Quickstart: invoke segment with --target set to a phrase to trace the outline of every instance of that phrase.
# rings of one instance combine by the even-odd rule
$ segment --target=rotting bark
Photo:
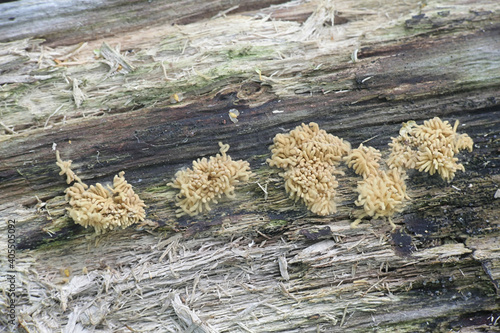
[[[295,21],[298,13],[310,10],[299,6],[265,9],[266,15],[278,10],[283,21],[273,22],[239,15],[177,27],[164,26],[140,35],[132,33],[104,41],[111,46],[121,43],[123,56],[135,70],[122,74],[112,59],[93,59],[92,50],[100,48],[103,41],[90,42],[80,52],[78,46],[43,48],[40,41],[26,40],[0,45],[4,134],[0,139],[0,212],[3,221],[16,218],[18,242],[17,278],[19,324],[28,331],[88,330],[117,331],[181,331],[188,328],[200,332],[263,332],[368,331],[405,331],[493,330],[500,313],[499,298],[500,260],[498,199],[493,199],[499,183],[500,119],[500,8],[481,11],[482,3],[457,5],[430,2],[419,11],[417,4],[381,10],[400,19],[386,23],[374,9],[378,2],[359,5],[337,1],[337,16],[347,20],[333,28],[327,23],[308,35],[297,22],[286,20],[287,10]],[[412,200],[403,213],[393,219],[401,228],[393,233],[385,220],[365,221],[360,229],[350,229],[357,177],[343,166],[346,176],[340,178],[338,214],[319,218],[288,199],[277,170],[265,165],[273,135],[313,120],[330,133],[350,141],[354,147],[363,142],[383,150],[405,120],[425,120],[435,116],[461,123],[458,131],[468,133],[475,142],[474,152],[459,154],[466,168],[450,184],[414,171],[407,183]],[[73,223],[65,214],[64,177],[59,176],[52,147],[55,142],[64,159],[72,159],[75,170],[86,183],[110,181],[121,170],[148,207],[148,225],[114,232],[98,237]],[[216,154],[219,141],[232,145],[228,153],[235,159],[247,159],[256,175],[254,181],[240,186],[235,200],[220,202],[209,215],[175,218],[174,190],[166,185],[177,169],[188,166],[194,158]],[[235,107],[241,112],[237,125],[229,121],[228,110]],[[74,79],[85,99],[76,107]],[[183,94],[179,104],[172,100],[172,94]],[[356,62],[349,61],[354,49],[358,49]],[[228,29],[234,33],[229,44],[225,33]]]
[[[213,17],[223,16],[227,14],[258,9],[271,5],[286,2],[282,0],[257,0],[237,1],[233,0],[189,1],[185,0],[147,1],[133,1],[117,0],[107,1],[97,0],[84,2],[75,0],[61,2],[49,1],[44,2],[29,0],[23,0],[4,4],[0,4],[0,29],[3,33],[0,37],[0,42],[11,41],[26,38],[34,38],[43,37],[46,41],[46,45],[69,45],[76,44],[82,40],[89,40],[107,37],[126,32],[134,31],[146,27],[161,25],[186,24]]]

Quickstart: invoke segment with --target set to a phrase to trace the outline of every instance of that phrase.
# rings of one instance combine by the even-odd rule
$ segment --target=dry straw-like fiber
[[[229,199],[234,197],[235,184],[241,181],[247,181],[251,175],[249,163],[241,160],[233,161],[230,156],[226,154],[229,148],[229,144],[223,144],[219,141],[220,153],[208,159],[204,158],[193,161],[192,169],[181,170],[176,173],[173,182],[167,184],[180,190],[176,197],[176,204],[179,208],[177,211],[177,216],[187,215],[193,216],[203,212],[211,210],[210,203],[217,203],[220,198],[225,194]]]
[[[320,130],[318,124],[312,122],[308,125],[303,124],[286,134],[277,134],[274,139],[274,143],[270,148],[273,156],[267,160],[270,165],[285,169],[282,175],[285,180],[285,188],[290,197],[296,201],[302,199],[309,210],[319,215],[326,215],[336,212],[336,205],[334,199],[338,185],[334,174],[343,174],[334,168],[350,150],[350,144],[344,140]]]
[[[89,188],[71,169],[71,161],[62,161],[58,151],[56,152],[57,164],[61,169],[61,175],[66,174],[68,184],[75,181],[73,185],[66,189],[66,199],[72,208],[67,208],[70,217],[77,223],[85,227],[93,226],[97,235],[119,227],[125,228],[130,225],[144,220],[145,216],[145,204],[133,190],[131,185],[125,180],[123,171],[114,177],[113,186],[106,188],[99,183]]]

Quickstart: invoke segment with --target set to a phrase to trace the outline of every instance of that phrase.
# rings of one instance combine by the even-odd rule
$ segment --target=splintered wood
[[[145,26],[130,32],[112,30],[105,39],[79,40],[69,47],[30,38],[0,44],[0,221],[16,220],[16,327],[11,328],[2,314],[0,328],[32,332],[340,332],[353,331],[492,330],[499,320],[500,253],[498,208],[500,113],[500,2],[486,0],[400,1],[296,1],[246,13],[242,1],[207,9],[213,19],[186,24]],[[455,157],[464,165],[449,184],[436,174],[411,173],[406,187],[411,201],[392,219],[399,229],[392,233],[387,223],[374,217],[356,229],[350,228],[357,199],[356,183],[363,178],[340,162],[335,215],[317,216],[289,198],[278,170],[268,167],[269,148],[276,133],[286,133],[302,123],[315,122],[329,134],[344,138],[357,147],[361,142],[384,155],[390,137],[397,136],[402,123],[437,118],[460,121],[456,132],[470,134],[474,151]],[[123,169],[138,196],[148,204],[143,223],[97,236],[75,224],[66,212],[65,183],[53,161],[56,149],[73,158],[75,171],[87,184],[102,182]],[[230,144],[232,157],[247,160],[255,174],[249,182],[239,182],[233,200],[221,199],[212,211],[176,218],[176,190],[166,183],[195,159],[216,155],[218,141]],[[0,251],[7,254],[8,223],[0,223]],[[155,3],[135,1],[132,8],[150,10]],[[73,15],[64,15],[72,28],[76,27]],[[0,293],[0,303],[10,304],[6,293]],[[0,5],[16,6],[18,1]]]

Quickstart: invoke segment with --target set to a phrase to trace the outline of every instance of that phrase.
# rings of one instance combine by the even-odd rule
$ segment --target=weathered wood
[[[366,331],[445,331],[461,329],[494,330],[500,316],[499,295],[500,263],[498,199],[493,198],[499,185],[500,117],[500,8],[482,11],[483,4],[447,4],[430,2],[420,10],[416,4],[379,7],[379,2],[336,2],[340,23],[333,27],[323,22],[310,34],[301,29],[297,13],[312,11],[309,4],[267,9],[261,11],[284,21],[261,20],[256,12],[189,24],[183,27],[161,26],[106,39],[108,45],[122,44],[123,56],[135,69],[123,75],[110,59],[95,59],[92,50],[100,48],[102,40],[91,42],[81,51],[76,46],[47,49],[31,39],[0,45],[4,133],[0,138],[0,217],[17,220],[18,250],[17,273],[19,323],[28,331],[88,330],[133,331],[261,332]],[[358,177],[342,166],[346,176],[339,178],[338,214],[320,218],[288,199],[277,170],[266,165],[273,136],[304,122],[314,121],[329,132],[356,145],[362,142],[383,150],[405,120],[422,121],[436,116],[461,123],[459,130],[474,138],[474,152],[459,154],[466,168],[450,184],[417,172],[411,173],[408,185],[411,201],[403,213],[393,219],[401,228],[393,233],[385,220],[365,221],[360,229],[350,229]],[[120,169],[148,206],[148,225],[95,236],[66,217],[63,191],[66,186],[56,167],[53,143],[65,159],[72,159],[77,173],[88,183],[109,181]],[[197,158],[216,154],[219,141],[231,144],[229,155],[249,161],[256,178],[238,188],[236,200],[225,200],[204,216],[175,218],[174,190],[166,185],[176,171]],[[85,98],[78,108],[74,100],[74,79]],[[240,110],[239,123],[232,124],[227,112],[232,108]],[[183,94],[179,104],[171,98],[173,94]],[[350,58],[357,48],[357,62]],[[386,17],[401,17],[389,22]]]
[[[172,24],[185,24],[212,17],[222,16],[226,13],[234,13],[267,7],[267,6],[284,2],[283,0],[258,0],[236,1],[232,0],[190,1],[185,0],[181,1],[164,0],[160,1],[130,1],[120,0],[104,1],[100,0],[86,1],[51,1],[21,0],[10,3],[0,3],[0,42],[11,41],[26,38],[44,38],[48,45],[70,45],[86,40],[108,37],[146,27]]]

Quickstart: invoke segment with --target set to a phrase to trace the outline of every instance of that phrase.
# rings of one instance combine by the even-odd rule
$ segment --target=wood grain
[[[78,46],[45,49],[32,39],[0,45],[0,67],[6,81],[2,87],[4,132],[0,139],[0,220],[16,219],[18,243],[17,275],[19,328],[39,332],[77,329],[111,331],[278,332],[415,331],[494,331],[498,326],[500,264],[498,191],[500,156],[500,17],[497,9],[480,11],[484,3],[450,5],[447,15],[438,3],[428,2],[426,7],[382,7],[390,15],[402,17],[389,22],[375,11],[375,2],[367,2],[365,10],[350,2],[337,2],[338,14],[350,20],[335,27],[324,25],[312,39],[298,40],[301,25],[295,21],[270,21],[254,19],[255,12],[187,24],[173,36],[168,33],[177,27],[161,26],[162,35],[129,33],[106,41],[111,46],[122,44],[122,54],[136,69],[126,74],[112,71],[113,65],[93,56],[103,41],[90,41],[86,48],[60,65],[54,62]],[[350,141],[354,147],[362,142],[387,152],[390,137],[397,135],[402,122],[413,120],[419,122],[437,116],[452,122],[460,120],[459,132],[468,133],[474,141],[474,151],[458,155],[465,168],[451,183],[415,171],[410,173],[408,187],[411,200],[403,212],[392,219],[400,227],[394,232],[385,220],[366,220],[359,229],[350,229],[359,177],[342,165],[345,176],[339,178],[338,214],[319,218],[288,198],[278,171],[266,165],[273,136],[290,130],[301,123],[315,121],[328,132]],[[55,163],[54,142],[64,158],[73,160],[74,169],[86,183],[110,181],[120,170],[147,205],[147,224],[97,236],[70,221],[65,212],[64,190],[66,185]],[[219,141],[232,145],[228,153],[235,159],[248,160],[256,177],[236,190],[236,200],[224,200],[206,215],[175,218],[174,190],[166,185],[178,169],[188,167],[193,159],[216,154]],[[72,78],[78,79],[86,98],[78,108],[73,99]],[[302,8],[268,8],[266,13],[302,13],[311,10],[309,4]],[[231,122],[227,112],[234,107],[240,111],[237,125]],[[183,93],[180,103],[171,102],[173,93]],[[228,28],[233,32],[231,44],[224,39]],[[351,53],[357,48],[357,61],[351,61]]]

